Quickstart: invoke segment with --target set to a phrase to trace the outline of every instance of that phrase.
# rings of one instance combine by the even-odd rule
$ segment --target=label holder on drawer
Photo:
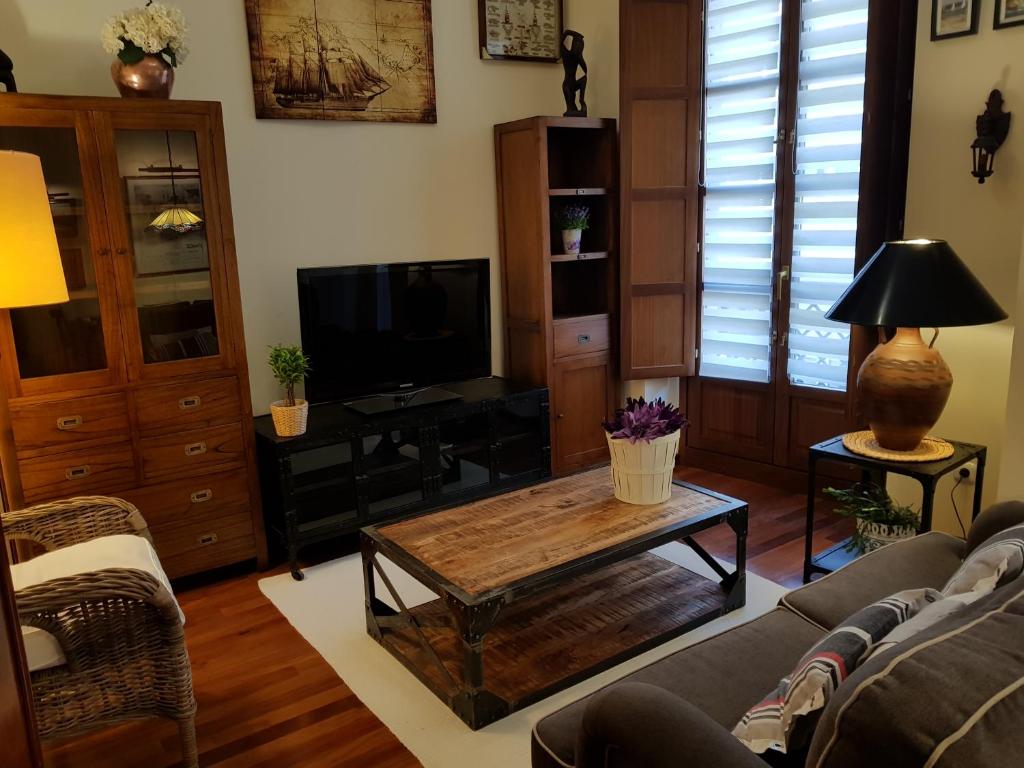
[[[191,503],[203,503],[212,500],[214,495],[212,489],[207,488],[193,492],[190,496]]]
[[[69,431],[80,427],[84,421],[82,415],[71,415],[58,417],[56,424],[59,431]]]
[[[207,451],[207,445],[205,441],[198,442],[186,445],[184,449],[186,455],[191,456],[204,455]]]
[[[68,480],[74,480],[86,478],[91,475],[91,467],[88,465],[80,465],[82,466],[70,467],[65,470],[65,478]]]
[[[200,407],[202,403],[202,398],[197,395],[192,395],[181,398],[178,402],[180,410],[191,410]]]

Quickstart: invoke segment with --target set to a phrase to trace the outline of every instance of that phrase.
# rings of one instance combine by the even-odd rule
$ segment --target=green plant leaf
[[[135,64],[142,60],[145,56],[145,51],[140,47],[134,43],[122,37],[121,40],[124,44],[123,48],[117,55],[120,60],[126,64]]]
[[[165,47],[160,53],[164,55],[168,60],[171,66],[175,68],[178,66],[177,59],[175,52],[169,47]]]

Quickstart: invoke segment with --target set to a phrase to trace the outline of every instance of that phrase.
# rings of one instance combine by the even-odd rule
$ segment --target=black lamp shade
[[[902,327],[946,327],[988,324],[1005,319],[1007,315],[946,242],[938,240],[887,241],[857,274],[851,284],[825,315],[829,319],[856,325]]]

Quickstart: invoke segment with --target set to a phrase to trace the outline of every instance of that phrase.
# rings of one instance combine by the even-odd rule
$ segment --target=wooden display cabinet
[[[176,577],[251,558],[266,561],[255,460],[252,418],[220,105],[216,103],[0,94],[0,148],[34,153],[41,157],[70,298],[68,303],[0,312],[0,377],[10,399],[11,427],[4,435],[3,489],[10,507],[87,494],[117,495],[137,504],[149,524],[165,570]],[[179,231],[157,231],[150,224],[169,208],[185,208],[202,221]]]
[[[589,118],[536,117],[496,126],[495,131],[507,375],[515,381],[549,387],[551,402],[552,465],[555,472],[562,474],[607,460],[607,446],[601,423],[615,407],[617,346],[617,188],[616,129],[614,120]],[[564,253],[556,218],[560,207],[582,204],[590,209],[590,227],[584,232],[579,256]]]

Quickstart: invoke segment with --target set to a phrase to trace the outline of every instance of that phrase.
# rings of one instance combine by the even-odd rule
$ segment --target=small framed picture
[[[563,0],[478,0],[478,13],[480,57],[486,59],[556,62],[560,56],[561,34],[563,27]]]
[[[980,0],[932,0],[931,41],[976,34],[978,30]]]
[[[1024,0],[996,0],[995,5],[994,29],[1016,26],[1024,24]]]

